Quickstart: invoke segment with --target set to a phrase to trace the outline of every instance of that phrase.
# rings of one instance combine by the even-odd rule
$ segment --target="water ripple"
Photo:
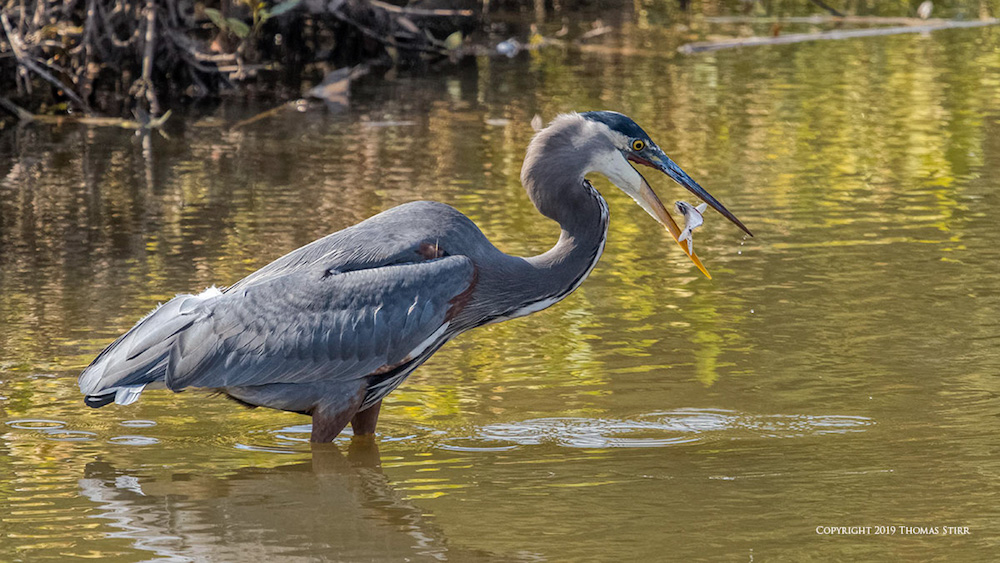
[[[18,419],[5,422],[12,428],[24,430],[39,430],[43,431],[52,430],[60,430],[66,427],[67,423],[62,421],[46,419]]]
[[[158,424],[154,421],[148,420],[128,420],[120,422],[120,425],[123,426],[133,428],[143,428],[152,427]]]
[[[160,442],[157,438],[138,435],[123,435],[110,438],[109,442],[114,444],[138,446],[154,445]]]
[[[312,424],[300,424],[275,429],[253,432],[254,440],[249,443],[238,443],[233,446],[238,450],[276,453],[302,453],[308,451],[308,445],[312,428]],[[443,431],[419,426],[383,424],[379,429],[377,436],[380,443],[406,442],[419,441],[447,434]],[[350,441],[352,436],[352,431],[349,426],[335,439],[335,443],[346,443]]]
[[[489,425],[476,430],[472,436],[446,440],[438,447],[448,450],[473,451],[488,451],[549,443],[578,448],[629,448],[662,447],[719,439],[789,438],[860,432],[875,424],[874,420],[863,417],[834,415],[755,415],[725,410],[682,409],[674,411],[653,413],[629,419],[613,419],[562,417],[534,419],[520,422]],[[497,446],[495,442],[507,442],[502,446]]]
[[[69,442],[77,442],[90,441],[94,440],[97,435],[95,432],[77,430],[55,429],[48,429],[44,430],[47,440]]]

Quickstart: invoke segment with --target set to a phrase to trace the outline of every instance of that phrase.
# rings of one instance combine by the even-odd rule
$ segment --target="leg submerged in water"
[[[374,435],[379,415],[381,404],[381,400],[367,409],[356,413],[351,420],[352,429],[355,436]]]
[[[318,408],[312,412],[312,430],[310,438],[310,442],[331,442],[340,434],[350,420],[354,413],[353,411],[343,411],[337,412],[322,408]]]
[[[339,435],[346,426],[358,413],[357,409],[361,406],[365,395],[365,388],[361,387],[347,402],[342,399],[318,403],[310,413],[312,417],[312,430],[310,442],[331,442]]]

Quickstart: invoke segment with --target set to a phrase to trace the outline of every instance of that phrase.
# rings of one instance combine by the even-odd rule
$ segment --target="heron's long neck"
[[[609,216],[607,204],[597,191],[584,179],[572,192],[578,200],[570,207],[562,208],[572,210],[561,213],[557,219],[561,228],[560,236],[555,246],[543,254],[525,259],[533,266],[539,288],[544,287],[550,293],[562,290],[571,291],[587,276],[596,264],[603,250],[606,241]],[[543,214],[552,217],[540,208]]]
[[[559,224],[561,233],[556,245],[543,254],[526,258],[504,255],[498,251],[480,262],[476,293],[484,297],[463,311],[464,318],[457,320],[472,326],[522,316],[545,308],[561,300],[580,285],[596,264],[604,248],[609,216],[607,204],[584,177],[590,167],[589,156],[600,154],[600,149],[607,146],[607,142],[594,134],[593,125],[574,114],[557,117],[550,126],[536,135],[529,146],[521,173],[522,184],[539,212]]]
[[[543,254],[524,259],[528,266],[524,283],[533,296],[518,313],[526,314],[553,304],[571,293],[589,274],[601,256],[606,241],[609,215],[607,203],[584,177],[584,169],[562,170],[555,174],[546,162],[530,160],[530,155],[522,172],[522,181],[531,199],[542,214],[558,222],[562,231],[556,245]]]

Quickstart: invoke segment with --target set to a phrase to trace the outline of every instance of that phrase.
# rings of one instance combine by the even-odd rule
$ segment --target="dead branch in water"
[[[955,20],[937,19],[924,19],[908,17],[856,16],[844,16],[814,15],[812,16],[790,16],[786,17],[756,16],[709,16],[704,18],[705,23],[722,24],[756,24],[773,23],[827,25],[852,24],[865,25],[889,25],[912,26],[928,25],[945,23]]]
[[[373,6],[390,12],[418,16],[456,17],[473,17],[475,13],[471,10],[428,9],[405,7],[398,6],[377,0],[368,0],[368,3]]]
[[[779,45],[813,41],[849,39],[911,33],[926,33],[939,30],[981,27],[997,25],[1000,21],[996,19],[977,21],[946,21],[934,24],[868,29],[846,30],[835,30],[823,32],[791,34],[774,37],[755,37],[739,39],[688,43],[678,48],[679,52],[688,54],[734,48],[770,45]]]
[[[144,131],[160,129],[169,118],[172,112],[168,109],[163,115],[156,117],[151,117],[145,114],[140,114],[141,118],[137,116],[135,120],[87,115],[55,115],[35,114],[15,104],[5,97],[0,97],[0,106],[16,116],[23,123],[40,123],[56,125],[76,124],[99,127],[111,127]]]

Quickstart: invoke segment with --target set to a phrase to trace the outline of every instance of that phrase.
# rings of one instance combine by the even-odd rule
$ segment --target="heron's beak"
[[[654,155],[652,160],[648,160],[632,155],[628,155],[629,160],[661,171],[715,209],[749,235],[753,236],[746,226],[718,201],[661,151],[659,155]],[[640,203],[646,211],[665,227],[696,266],[709,278],[712,277],[694,252],[689,251],[686,242],[677,240],[680,236],[681,230],[643,176],[639,193]]]

